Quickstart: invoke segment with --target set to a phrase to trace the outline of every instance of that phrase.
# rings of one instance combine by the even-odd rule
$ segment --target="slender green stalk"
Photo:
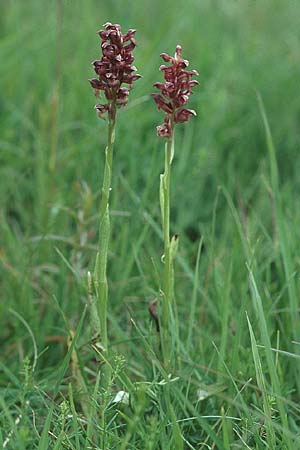
[[[115,120],[110,117],[108,124],[108,138],[105,153],[105,163],[103,181],[101,194],[100,215],[98,252],[97,253],[94,274],[96,293],[97,309],[101,339],[102,350],[105,354],[103,359],[104,363],[103,377],[103,381],[102,385],[106,391],[109,387],[111,376],[111,370],[110,365],[106,363],[108,357],[109,347],[107,329],[107,306],[108,294],[107,271],[108,247],[109,247],[110,231],[109,202],[112,178],[113,150],[115,135]],[[101,426],[102,430],[100,438],[101,444],[101,449],[106,449],[106,427],[105,400],[103,400],[103,408],[101,416]],[[105,399],[105,391],[104,396]]]
[[[162,219],[164,243],[164,264],[163,287],[162,318],[161,322],[162,328],[162,333],[161,338],[164,364],[167,369],[170,364],[170,314],[172,306],[174,290],[173,271],[173,257],[171,249],[170,228],[170,189],[171,169],[171,165],[173,157],[174,147],[174,133],[172,133],[165,146],[165,166],[164,173],[161,177],[160,198],[162,214]]]
[[[168,372],[171,367],[171,318],[172,306],[174,299],[174,271],[173,264],[177,246],[177,236],[171,238],[170,233],[170,192],[171,166],[174,153],[174,124],[172,118],[171,123],[172,132],[165,146],[165,164],[164,173],[161,177],[160,192],[160,199],[162,218],[164,245],[164,263],[163,286],[163,296],[161,322],[162,329],[161,336],[161,341],[164,365],[167,373],[166,382],[167,382],[165,394],[166,394],[166,403],[169,415],[172,419],[172,442],[176,450],[183,450],[183,444],[175,413],[171,401],[170,383],[168,376]]]
[[[108,294],[107,271],[107,265],[108,249],[110,234],[109,201],[111,187],[113,156],[113,150],[115,135],[115,120],[109,118],[108,129],[108,141],[105,153],[105,164],[103,182],[101,196],[100,214],[99,235],[99,245],[95,267],[95,279],[97,299],[97,309],[100,323],[101,341],[104,351],[108,352],[107,319],[107,300]]]

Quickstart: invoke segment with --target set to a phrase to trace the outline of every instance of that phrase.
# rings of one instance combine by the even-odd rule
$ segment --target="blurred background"
[[[86,271],[93,268],[97,238],[97,217],[106,138],[106,124],[97,118],[94,110],[95,98],[87,80],[93,76],[91,62],[100,57],[100,40],[97,32],[105,22],[120,23],[124,32],[129,28],[137,28],[136,66],[143,77],[131,93],[128,107],[118,114],[112,198],[112,236],[109,268],[111,333],[130,332],[130,315],[148,326],[147,304],[159,290],[158,275],[162,250],[158,196],[159,177],[164,165],[164,144],[156,135],[155,128],[164,119],[150,98],[153,82],[162,81],[160,52],[173,54],[176,44],[182,44],[183,55],[199,73],[200,86],[196,89],[189,105],[197,111],[198,117],[177,129],[172,184],[172,232],[180,234],[180,253],[176,279],[179,308],[183,315],[188,311],[191,283],[199,241],[203,239],[200,275],[203,298],[200,309],[206,328],[199,332],[218,336],[221,317],[216,297],[230,266],[234,275],[232,298],[237,312],[240,307],[241,292],[248,292],[243,252],[230,206],[219,186],[227,190],[239,216],[247,239],[261,268],[262,280],[267,280],[270,291],[280,292],[284,283],[276,271],[270,271],[277,256],[268,155],[262,118],[258,107],[257,92],[262,96],[276,148],[284,210],[295,244],[298,240],[300,178],[299,133],[300,109],[299,82],[300,52],[300,2],[284,0],[237,1],[227,0],[138,0],[97,0],[0,0],[0,192],[1,336],[3,352],[9,362],[17,345],[21,359],[24,345],[30,346],[25,330],[8,308],[18,311],[32,327],[40,349],[49,344],[51,349],[39,361],[57,362],[59,337],[67,334],[62,311],[72,327],[76,324],[86,301]],[[212,259],[222,277],[211,285]],[[296,245],[292,244],[295,264],[299,264]]]

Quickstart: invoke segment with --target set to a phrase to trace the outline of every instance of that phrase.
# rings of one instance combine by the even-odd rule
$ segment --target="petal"
[[[105,96],[107,100],[112,100],[113,98],[112,92],[111,91],[109,87],[107,85],[105,88]]]
[[[108,39],[108,32],[104,30],[100,30],[97,32],[103,41],[106,41],[104,40]]]
[[[164,88],[165,84],[160,82],[157,82],[152,85],[155,87],[156,87],[161,90],[162,89]]]
[[[158,109],[161,109],[167,113],[171,114],[173,112],[173,108],[171,103],[170,102],[166,102],[163,96],[159,94],[153,93],[155,94],[151,94],[158,107]]]
[[[135,74],[131,76],[133,82],[134,81],[135,81],[141,78],[142,78],[142,76],[138,74]]]
[[[97,112],[98,117],[105,120],[106,119],[104,115],[109,109],[109,105],[98,104],[94,106]]]
[[[130,74],[125,74],[122,79],[122,82],[127,84],[131,84],[135,81],[141,78],[141,75],[137,74],[132,75]]]
[[[173,58],[171,56],[166,53],[161,53],[160,55],[165,62],[172,62],[173,60]]]
[[[172,134],[171,121],[169,116],[167,115],[164,120],[164,122],[163,124],[156,127],[157,133],[158,136],[161,137],[167,138],[171,136]]]
[[[132,38],[133,38],[133,37],[136,32],[136,30],[134,29],[129,29],[125,35],[123,35],[123,42],[126,42]]]
[[[125,46],[122,48],[126,51],[124,52],[131,53],[133,51],[136,46],[136,43],[134,39],[132,37],[129,42],[130,43]]]
[[[160,138],[161,137],[167,138],[171,136],[171,131],[166,124],[163,124],[156,127],[157,134]]]
[[[118,94],[120,93],[122,95],[128,95],[130,91],[130,89],[126,88],[122,87],[124,88],[120,88],[118,92]]]
[[[198,76],[199,75],[198,71],[194,69],[195,70],[191,70],[185,71],[187,73],[185,74],[194,75]]]
[[[188,82],[189,86],[189,87],[193,87],[200,84],[199,83],[197,80],[192,80]]]
[[[181,61],[177,62],[177,67],[179,67],[181,69],[185,69],[187,66],[188,68],[189,62],[188,60],[179,60]]]
[[[176,96],[174,100],[174,104],[178,107],[185,105],[188,102],[189,98],[189,94],[184,94],[180,93],[180,94]]]
[[[90,79],[88,80],[93,88],[97,90],[104,90],[105,86],[100,80],[96,79]]]
[[[195,116],[197,115],[195,111],[190,109],[181,109],[177,111],[175,115],[174,120],[176,123],[180,123],[187,122],[191,116]]]
[[[175,51],[175,59],[177,59],[177,60],[181,59],[182,48],[181,45],[177,45]]]

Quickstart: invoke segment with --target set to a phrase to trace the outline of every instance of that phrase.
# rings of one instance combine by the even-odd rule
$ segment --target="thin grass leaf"
[[[265,424],[267,436],[267,442],[269,442],[271,447],[269,448],[276,448],[276,435],[272,420],[272,416],[269,398],[266,389],[265,381],[261,363],[254,334],[249,318],[247,317],[248,325],[250,334],[252,353],[255,366],[256,375],[257,381],[258,386],[261,391],[263,399],[263,407],[264,413],[266,417],[266,424]]]
[[[60,366],[57,371],[56,383],[53,390],[53,400],[57,396],[64,376],[68,368],[71,356],[74,350],[78,337],[80,334],[83,324],[86,312],[86,307],[82,314],[74,336],[67,352]],[[50,407],[46,418],[38,448],[38,450],[48,450],[49,442],[49,434],[51,423],[52,418],[55,407],[55,403],[53,402]]]
[[[262,304],[261,298],[259,294],[253,274],[249,267],[248,267],[252,297],[255,307],[257,311],[257,315],[262,341],[265,348],[265,353],[271,381],[272,387],[276,396],[276,402],[278,407],[283,428],[287,432],[284,439],[288,449],[292,450],[292,444],[289,435],[289,427],[286,414],[285,407],[283,401],[284,396],[280,389],[280,385],[275,365],[271,348],[271,344],[263,307]],[[256,350],[258,355],[257,348]]]

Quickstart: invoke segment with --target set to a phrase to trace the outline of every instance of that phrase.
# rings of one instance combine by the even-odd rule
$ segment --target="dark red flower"
[[[103,119],[105,118],[104,114],[109,111],[110,107],[110,105],[108,104],[102,105],[104,104],[97,104],[95,107],[95,108],[97,111],[98,116]]]
[[[166,114],[164,124],[157,127],[157,134],[161,137],[165,137],[169,138],[172,134],[173,124],[180,123],[188,121],[191,116],[195,116],[197,114],[194,110],[183,108],[187,103],[192,92],[192,88],[200,83],[192,78],[193,75],[198,75],[197,70],[186,70],[189,64],[189,61],[183,59],[181,55],[181,46],[177,45],[174,57],[172,57],[165,53],[161,53],[161,56],[166,63],[170,63],[170,66],[164,65],[160,65],[160,70],[163,72],[165,81],[164,83],[158,82],[153,85],[159,89],[161,93],[152,94],[152,96],[157,105],[158,109],[162,109]]]
[[[156,127],[158,137],[170,137],[172,132],[171,125],[171,121],[169,115],[166,115],[163,124]]]
[[[182,108],[184,109],[177,110],[174,117],[174,122],[176,123],[180,123],[187,122],[191,116],[196,116],[196,112],[194,110],[188,109]]]
[[[108,112],[110,118],[115,119],[116,108],[127,104],[129,92],[133,87],[134,82],[142,76],[135,73],[137,69],[132,64],[134,60],[132,52],[136,45],[134,37],[136,30],[129,29],[126,34],[122,34],[120,25],[107,22],[104,26],[105,30],[100,30],[98,33],[102,41],[101,45],[102,55],[101,60],[97,60],[92,63],[98,78],[90,79],[89,81],[97,96],[99,96],[100,91],[103,91],[108,104],[97,104],[96,108],[100,117],[104,118],[105,112]],[[128,85],[127,87],[121,87],[124,83]]]
[[[163,96],[155,93],[156,94],[152,94],[152,96],[156,103],[158,107],[158,109],[161,109],[167,113],[170,113],[170,115],[173,111],[172,104],[171,102],[167,102]]]

